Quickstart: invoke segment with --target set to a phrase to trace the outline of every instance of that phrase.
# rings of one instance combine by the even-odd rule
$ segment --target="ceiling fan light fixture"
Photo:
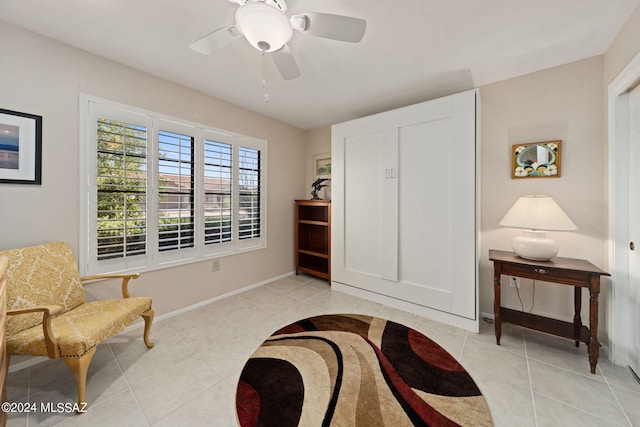
[[[293,33],[293,29],[289,20],[285,14],[272,6],[260,2],[258,3],[248,3],[238,8],[236,15],[236,21],[241,31],[252,46],[261,51],[266,52],[273,52],[282,48],[292,37]]]
[[[306,31],[309,26],[309,17],[303,14],[299,14],[301,15],[297,15],[291,16],[290,21],[293,28],[294,29],[298,31]]]

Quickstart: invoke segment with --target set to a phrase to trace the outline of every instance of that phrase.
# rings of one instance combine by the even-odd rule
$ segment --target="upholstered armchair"
[[[51,358],[62,358],[75,376],[79,403],[86,403],[85,392],[88,367],[96,350],[96,346],[110,337],[120,332],[135,319],[142,317],[145,323],[144,342],[149,349],[154,346],[149,340],[149,334],[154,315],[151,297],[130,297],[128,289],[129,280],[138,278],[137,274],[94,276],[81,278],[70,246],[62,241],[0,252],[8,257],[7,280],[7,305],[6,342],[8,355],[45,356]],[[105,278],[122,278],[122,299],[86,302],[82,282]]]

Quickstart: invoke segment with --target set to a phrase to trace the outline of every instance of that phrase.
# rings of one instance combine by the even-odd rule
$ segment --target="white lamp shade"
[[[271,6],[264,3],[248,3],[238,8],[236,15],[236,21],[246,39],[257,49],[266,52],[273,52],[282,48],[292,37],[293,33],[293,29],[289,20],[283,13]]]
[[[499,224],[503,226],[536,230],[563,231],[572,231],[577,230],[577,226],[573,222],[551,197],[546,195],[529,195],[520,197],[502,219]]]
[[[504,226],[524,229],[522,235],[515,236],[512,242],[513,251],[523,258],[539,261],[546,261],[556,256],[558,252],[558,245],[551,239],[546,237],[545,232],[539,230],[562,231],[570,231],[577,230],[576,226],[566,214],[551,197],[544,195],[530,195],[520,197],[498,224]]]

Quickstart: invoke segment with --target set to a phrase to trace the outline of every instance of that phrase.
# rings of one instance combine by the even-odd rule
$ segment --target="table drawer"
[[[588,287],[590,283],[591,274],[584,272],[552,268],[554,267],[502,263],[500,273],[504,275],[511,275],[536,280],[579,286]]]

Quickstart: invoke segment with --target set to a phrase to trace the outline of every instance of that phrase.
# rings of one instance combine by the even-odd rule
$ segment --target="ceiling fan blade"
[[[291,20],[302,19],[305,21],[305,28],[301,29],[302,32],[319,37],[348,42],[356,43],[360,42],[364,35],[366,28],[366,20],[340,15],[312,12],[302,14],[293,16]]]
[[[189,48],[201,54],[207,55],[216,50],[224,47],[241,37],[242,34],[237,26],[230,26],[226,27],[223,27],[206,35],[189,45]]]
[[[291,80],[296,78],[300,76],[300,71],[298,67],[294,57],[287,45],[284,45],[281,49],[272,53],[271,54],[274,62],[281,75],[284,80]]]

